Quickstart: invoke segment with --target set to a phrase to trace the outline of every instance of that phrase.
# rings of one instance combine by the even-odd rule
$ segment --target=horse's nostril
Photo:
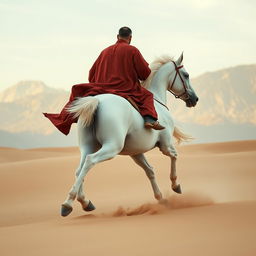
[[[199,98],[197,96],[196,101],[197,103],[199,99]]]

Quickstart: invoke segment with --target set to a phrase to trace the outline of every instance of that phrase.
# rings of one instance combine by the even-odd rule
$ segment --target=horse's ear
[[[177,66],[181,65],[181,64],[183,60],[183,52],[182,52],[179,58],[176,62],[176,64]]]

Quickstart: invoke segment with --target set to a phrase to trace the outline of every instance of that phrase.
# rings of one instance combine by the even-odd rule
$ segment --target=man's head
[[[128,27],[121,27],[119,30],[117,37],[118,39],[122,39],[127,41],[130,44],[132,37],[132,32],[130,28]]]

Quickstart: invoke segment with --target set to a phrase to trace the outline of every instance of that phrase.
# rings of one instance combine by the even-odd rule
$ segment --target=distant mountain
[[[187,108],[183,102],[170,96],[170,110],[177,123],[196,138],[195,142],[211,142],[227,140],[252,139],[256,139],[256,103],[255,99],[256,93],[256,65],[244,65],[229,68],[213,72],[209,72],[191,80],[191,83],[199,98],[198,105],[194,108]],[[0,93],[0,110],[1,114],[0,125],[0,146],[8,146],[24,148],[46,146],[72,146],[77,145],[76,133],[74,128],[68,138],[60,133],[56,129],[42,114],[42,112],[58,113],[67,101],[70,93],[61,89],[50,88],[40,81],[21,81]]]
[[[37,95],[51,93],[49,94],[58,92],[57,90],[46,86],[42,81],[20,81],[20,82],[8,88],[0,94],[0,102],[12,103],[28,97],[32,96],[36,97]]]
[[[56,113],[62,109],[69,96],[68,92],[64,90],[51,88],[47,86],[41,81],[21,81],[0,93],[0,109],[2,113],[0,123],[0,130],[15,133],[26,132],[30,132],[42,134],[50,134],[56,131],[54,127],[49,122],[42,114],[42,112],[51,112]]]

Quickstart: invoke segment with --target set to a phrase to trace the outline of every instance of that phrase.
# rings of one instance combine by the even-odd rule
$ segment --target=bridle
[[[167,90],[175,96],[175,98],[182,98],[184,100],[188,100],[190,97],[188,91],[188,90],[182,77],[180,73],[179,69],[183,68],[183,65],[179,66],[178,67],[174,61],[172,61],[175,67],[175,69],[176,73],[171,85]],[[182,82],[183,88],[184,88],[184,92],[182,94],[178,95],[171,91],[172,88],[174,84],[178,74],[178,76],[179,76]],[[153,99],[162,105],[168,110],[169,110],[167,106],[160,101],[155,98]]]
[[[172,61],[175,67],[176,73],[171,85],[167,90],[175,96],[175,98],[183,98],[185,100],[189,99],[189,96],[187,88],[183,79],[180,73],[179,69],[183,68],[183,65],[179,66],[178,67],[174,61]],[[181,80],[183,85],[184,91],[182,94],[178,95],[171,91],[172,88],[174,84],[178,74],[178,76],[179,76]]]

